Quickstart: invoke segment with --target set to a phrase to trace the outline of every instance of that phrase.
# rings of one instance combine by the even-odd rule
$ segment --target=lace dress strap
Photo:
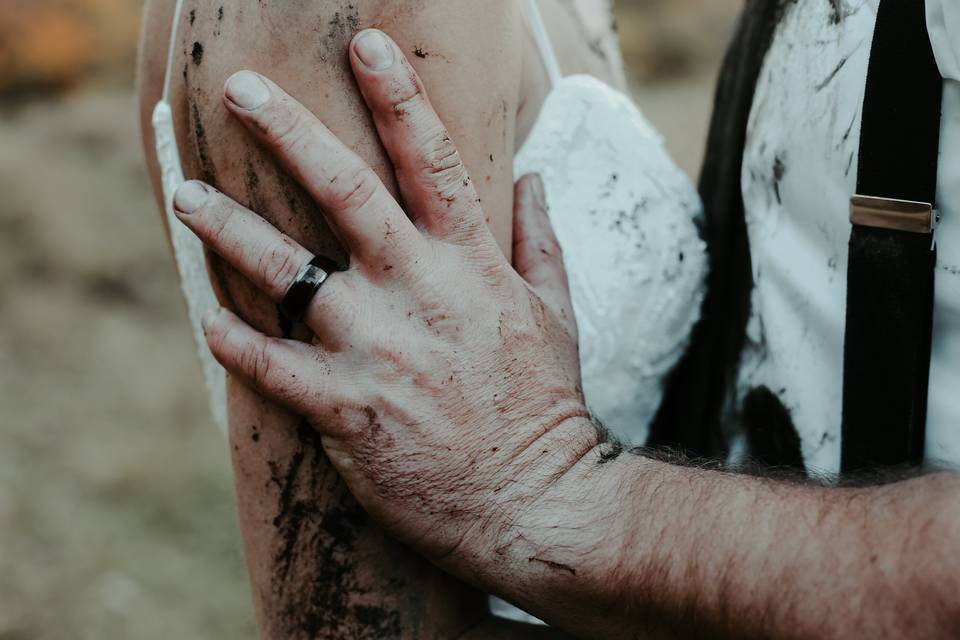
[[[554,86],[559,83],[563,76],[556,53],[548,33],[539,8],[538,0],[527,0],[528,17],[543,63]]]
[[[177,0],[175,5],[168,48],[162,95],[161,101],[168,104],[170,101],[172,72],[176,41],[183,7],[183,0]]]
[[[224,370],[211,356],[203,334],[201,319],[207,311],[217,307],[218,303],[207,273],[203,246],[197,237],[178,221],[173,209],[174,194],[185,180],[178,148],[171,100],[172,73],[178,34],[184,4],[183,0],[176,0],[173,17],[162,96],[154,108],[152,120],[157,161],[160,169],[165,215],[180,281],[181,290],[186,302],[195,342],[209,396],[210,405],[215,422],[225,432],[227,428],[226,374]]]

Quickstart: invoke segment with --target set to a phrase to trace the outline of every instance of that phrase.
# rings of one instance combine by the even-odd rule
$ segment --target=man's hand
[[[322,436],[325,449],[360,501],[388,530],[458,576],[519,603],[557,626],[583,637],[793,637],[956,637],[960,630],[956,539],[960,532],[960,480],[953,474],[938,474],[883,488],[830,490],[667,465],[603,444],[588,418],[580,389],[575,327],[558,248],[547,220],[541,187],[533,177],[518,183],[514,271],[486,230],[483,209],[453,144],[430,105],[420,82],[395,45],[377,32],[364,32],[351,47],[351,63],[397,174],[406,211],[394,200],[372,172],[305,109],[265,78],[244,72],[228,81],[225,104],[317,200],[351,255],[350,270],[334,274],[310,304],[305,321],[316,336],[312,344],[269,339],[226,310],[209,319],[206,326],[211,350],[223,365],[264,394],[309,419]],[[189,182],[176,196],[180,219],[207,244],[278,302],[312,255],[253,213],[205,185]]]
[[[486,227],[483,208],[454,144],[432,108],[419,79],[398,48],[378,30],[359,34],[349,52],[355,74],[396,171],[406,211],[395,201],[373,171],[337,140],[316,118],[271,81],[246,71],[227,81],[224,104],[317,201],[352,257],[349,270],[333,274],[309,305],[305,321],[316,337],[311,345],[268,338],[226,310],[208,318],[205,327],[212,353],[230,372],[249,381],[261,393],[309,419],[322,436],[327,453],[362,504],[388,531],[442,565],[483,584],[493,582],[489,557],[503,556],[525,515],[545,492],[599,444],[582,397],[575,325],[559,249],[548,220],[540,179],[531,176],[518,182],[514,270]],[[180,219],[210,247],[279,303],[311,254],[255,214],[208,186],[193,181],[181,188],[174,200]],[[540,570],[562,564],[546,555],[529,561]]]

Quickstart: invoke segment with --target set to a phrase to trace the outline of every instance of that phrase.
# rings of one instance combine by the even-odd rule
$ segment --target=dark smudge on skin
[[[201,171],[201,179],[208,184],[216,186],[217,182],[216,170],[210,156],[206,132],[197,102],[195,100],[191,107],[192,130],[198,158],[199,158]]]
[[[343,59],[343,64],[347,64],[346,58],[343,54],[347,49],[350,41],[359,29],[359,14],[357,8],[352,4],[348,4],[340,10],[336,12],[326,25],[326,30],[321,42],[319,57],[321,62],[327,62],[334,59]]]
[[[330,637],[349,637],[364,640],[397,637],[402,633],[402,618],[400,612],[384,606],[352,603],[354,596],[366,594],[366,590],[357,577],[357,547],[359,534],[370,526],[366,513],[350,495],[332,467],[323,450],[320,435],[303,420],[296,431],[296,449],[286,465],[271,463],[271,481],[278,489],[278,511],[273,523],[278,535],[278,543],[274,556],[272,588],[281,609],[271,618],[272,632],[278,637],[303,638]],[[316,497],[331,492],[333,486],[337,497],[324,505]]]
[[[396,638],[402,636],[402,627],[399,615],[396,611],[392,611],[382,606],[376,606],[356,605],[353,611],[359,624],[365,628],[371,629],[371,637],[380,638]]]
[[[193,62],[196,66],[200,66],[202,64],[204,52],[204,46],[199,42],[194,42],[192,49],[191,56]]]
[[[244,184],[246,192],[247,202],[252,210],[258,212],[264,210],[259,206],[260,194],[260,175],[252,157],[248,156],[245,163]]]

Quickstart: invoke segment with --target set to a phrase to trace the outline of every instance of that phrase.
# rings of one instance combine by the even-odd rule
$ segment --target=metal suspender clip
[[[940,212],[930,203],[856,195],[851,198],[850,222],[855,225],[925,234],[933,234],[940,222]]]

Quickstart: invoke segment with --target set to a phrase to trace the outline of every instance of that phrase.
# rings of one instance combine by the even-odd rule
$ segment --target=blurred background
[[[82,639],[254,638],[254,629],[236,519],[227,447],[208,416],[204,392],[162,227],[144,171],[132,87],[141,0],[0,0],[0,640]],[[682,167],[695,176],[699,169],[716,71],[741,0],[617,0],[617,18],[633,92],[651,120],[659,126]]]

